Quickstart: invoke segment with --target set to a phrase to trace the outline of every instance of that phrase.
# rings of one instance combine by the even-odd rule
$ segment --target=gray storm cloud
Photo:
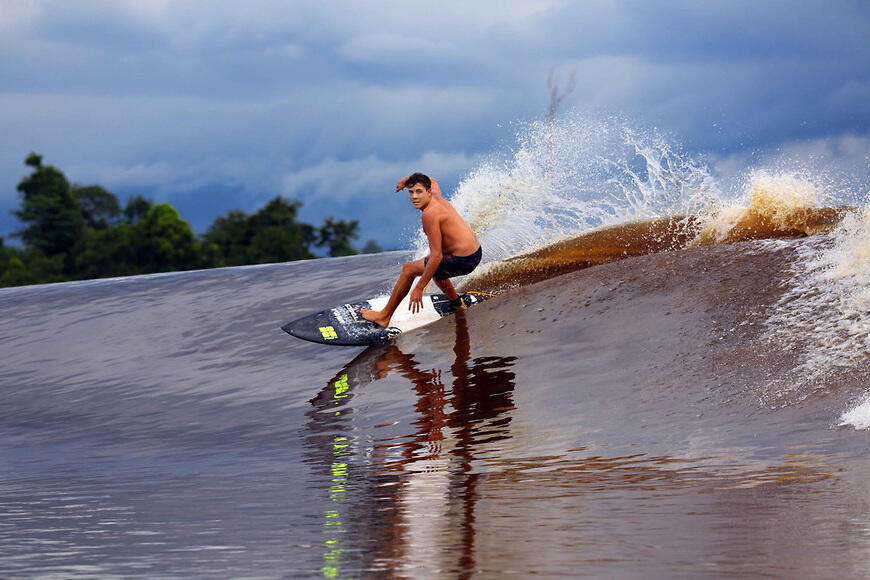
[[[394,173],[424,168],[453,186],[473,168],[473,163],[511,139],[511,122],[539,118],[547,108],[546,77],[551,67],[577,71],[579,81],[565,108],[623,114],[675,134],[689,148],[726,158],[785,144],[854,138],[864,144],[870,129],[870,5],[852,2],[799,3],[715,2],[449,2],[432,5],[398,2],[332,2],[78,1],[0,1],[0,183],[0,209],[17,206],[16,184],[26,172],[22,162],[29,151],[38,151],[76,180],[176,201],[186,196],[204,196],[197,216],[185,216],[200,224],[232,206],[233,195],[223,196],[223,205],[207,202],[210,186],[238,190],[238,206],[254,206],[278,194],[297,196],[316,213],[322,190],[335,192],[338,209],[349,209],[361,199],[377,204]],[[395,224],[374,218],[362,227],[386,238],[398,236]],[[333,165],[361,174],[351,195],[338,185],[348,175],[322,170]],[[0,235],[15,227],[5,210]],[[317,174],[317,183],[291,177]]]

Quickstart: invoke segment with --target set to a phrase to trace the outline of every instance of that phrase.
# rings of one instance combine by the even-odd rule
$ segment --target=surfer
[[[407,187],[410,200],[414,207],[422,212],[421,218],[423,230],[427,237],[430,253],[427,257],[404,264],[387,304],[381,311],[361,309],[360,313],[365,319],[384,327],[388,326],[393,314],[406,295],[411,290],[409,309],[415,314],[422,309],[423,290],[432,279],[458,311],[467,308],[449,278],[471,273],[480,263],[482,252],[479,239],[450,203],[442,197],[437,181],[421,173],[415,173],[398,181],[395,192],[399,192]],[[421,278],[411,291],[412,281],[417,277]]]

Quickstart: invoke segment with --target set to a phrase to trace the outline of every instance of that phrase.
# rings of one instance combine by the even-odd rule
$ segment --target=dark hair
[[[426,175],[420,172],[416,172],[408,177],[405,186],[410,189],[414,185],[419,183],[424,185],[427,190],[431,189],[431,179]]]

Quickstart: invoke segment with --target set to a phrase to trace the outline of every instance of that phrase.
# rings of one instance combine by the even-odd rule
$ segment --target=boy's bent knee
[[[402,274],[408,276],[416,276],[422,274],[422,265],[419,260],[412,262],[407,262],[403,264],[402,270]]]

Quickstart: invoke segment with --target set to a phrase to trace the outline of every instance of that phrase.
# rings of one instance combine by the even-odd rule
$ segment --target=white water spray
[[[654,130],[637,130],[618,118],[590,119],[574,115],[553,123],[537,122],[521,126],[517,134],[516,148],[504,159],[494,157],[472,171],[449,199],[481,239],[486,262],[505,259],[599,227],[652,218],[705,213],[718,206],[719,195],[715,182],[704,165],[680,151]],[[422,256],[427,250],[426,238],[420,233],[415,247]]]
[[[788,282],[789,287],[777,304],[775,312],[767,321],[768,337],[782,348],[800,353],[802,361],[793,372],[791,389],[821,386],[826,376],[840,367],[849,367],[867,358],[870,354],[870,206],[848,213],[834,231],[829,234],[809,239],[798,246],[798,259],[794,261]]]

